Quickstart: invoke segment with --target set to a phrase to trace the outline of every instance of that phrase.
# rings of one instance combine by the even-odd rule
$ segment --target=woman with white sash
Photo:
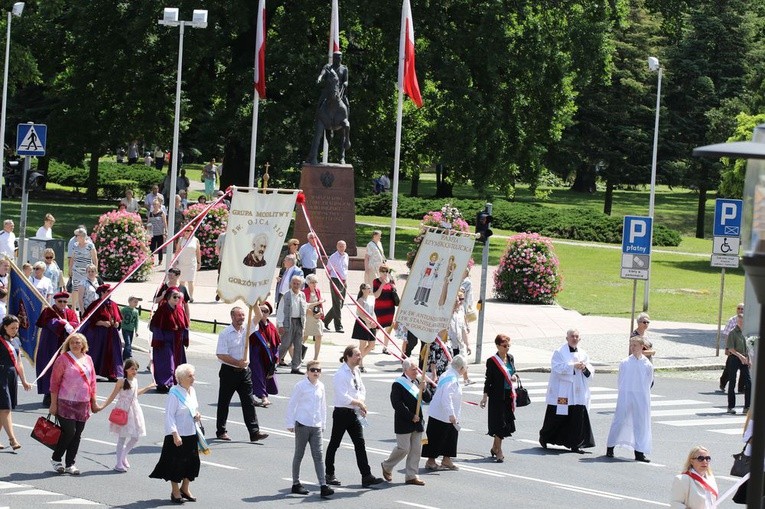
[[[424,467],[430,471],[442,470],[459,470],[452,460],[457,455],[457,447],[462,398],[462,390],[458,380],[467,372],[467,363],[465,357],[458,355],[453,358],[448,370],[439,378],[437,389],[430,403],[429,416],[426,433],[427,441],[422,450],[422,456],[428,458]],[[437,456],[444,456],[440,466],[436,461]]]
[[[494,439],[490,454],[499,463],[504,461],[502,446],[503,439],[510,436],[516,430],[514,413],[515,407],[515,397],[514,382],[516,381],[514,359],[509,352],[511,341],[510,337],[501,333],[494,339],[498,350],[497,354],[489,358],[486,363],[486,371],[484,389],[484,393],[480,403],[480,408],[485,408],[488,400],[488,433]]]

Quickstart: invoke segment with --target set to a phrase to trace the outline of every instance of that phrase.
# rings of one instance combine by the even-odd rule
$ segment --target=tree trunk
[[[411,180],[410,197],[419,197],[419,186],[420,174],[419,169],[414,168],[412,171]]]
[[[697,211],[696,232],[696,238],[703,239],[705,231],[705,210],[707,195],[707,189],[705,183],[701,183],[699,187],[699,198]]]
[[[608,179],[606,182],[606,186],[603,213],[610,216],[612,211],[613,197],[613,192],[614,186],[612,180]]]
[[[98,179],[99,157],[99,153],[98,149],[91,149],[90,153],[88,183],[88,187],[86,193],[86,198],[89,200],[96,200],[98,191]]]
[[[448,198],[452,197],[453,184],[447,180],[448,173],[447,168],[445,165],[440,164],[436,166],[437,181],[436,186],[436,198]]]
[[[592,193],[595,188],[595,183],[596,177],[593,165],[583,164],[576,170],[576,176],[571,189],[578,192]]]
[[[230,137],[224,148],[223,172],[220,178],[220,187],[223,191],[232,185],[243,186],[249,185],[249,146],[244,147],[236,137]],[[265,161],[258,163],[255,173],[255,185],[258,186],[258,176],[263,174],[263,164]]]

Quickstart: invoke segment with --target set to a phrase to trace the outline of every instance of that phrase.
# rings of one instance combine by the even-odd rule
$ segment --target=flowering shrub
[[[202,219],[202,223],[197,230],[195,235],[199,241],[201,251],[202,267],[209,269],[218,267],[218,257],[215,251],[215,245],[218,237],[226,231],[228,216],[228,210],[223,203],[219,203],[210,209],[209,213]],[[200,214],[208,206],[204,204],[195,204],[189,206],[184,215],[187,221],[189,221]]]
[[[463,232],[469,232],[470,228],[468,224],[464,219],[460,211],[450,203],[446,203],[439,211],[431,211],[423,216],[421,227],[419,235],[414,238],[415,245],[412,251],[407,253],[407,266],[410,270],[420,246],[420,245],[429,226],[457,230]]]
[[[129,281],[146,281],[150,277],[152,266],[152,259],[146,239],[146,233],[141,218],[138,214],[124,211],[113,211],[101,215],[91,237],[97,249],[99,270],[100,275],[106,279],[113,280],[120,280],[137,265],[141,266],[129,279]]]
[[[540,304],[551,304],[562,288],[562,277],[558,271],[559,262],[554,252],[551,240],[536,233],[521,233],[508,238],[507,248],[494,275],[494,292],[496,297],[502,300],[517,303]]]

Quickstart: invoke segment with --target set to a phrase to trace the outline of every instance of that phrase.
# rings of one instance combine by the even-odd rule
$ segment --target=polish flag
[[[332,3],[331,20],[328,49],[329,62],[332,62],[333,52],[340,51],[339,30],[339,13],[338,0],[333,0]]]
[[[423,103],[419,87],[415,69],[415,53],[413,23],[409,0],[404,0],[402,8],[401,29],[399,52],[399,61],[398,84],[399,88],[410,97],[417,107],[422,107]]]
[[[255,60],[254,69],[254,86],[258,93],[259,99],[265,99],[266,94],[265,71],[266,30],[265,0],[259,0],[257,23]]]

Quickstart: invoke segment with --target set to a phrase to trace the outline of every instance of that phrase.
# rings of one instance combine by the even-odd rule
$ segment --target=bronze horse
[[[335,131],[342,131],[342,135],[340,151],[340,164],[345,164],[345,152],[351,145],[349,115],[348,109],[343,100],[338,75],[333,69],[323,74],[325,85],[323,96],[325,99],[320,103],[316,113],[315,126],[315,135],[308,160],[309,164],[317,164],[320,143],[326,138],[329,143]]]

